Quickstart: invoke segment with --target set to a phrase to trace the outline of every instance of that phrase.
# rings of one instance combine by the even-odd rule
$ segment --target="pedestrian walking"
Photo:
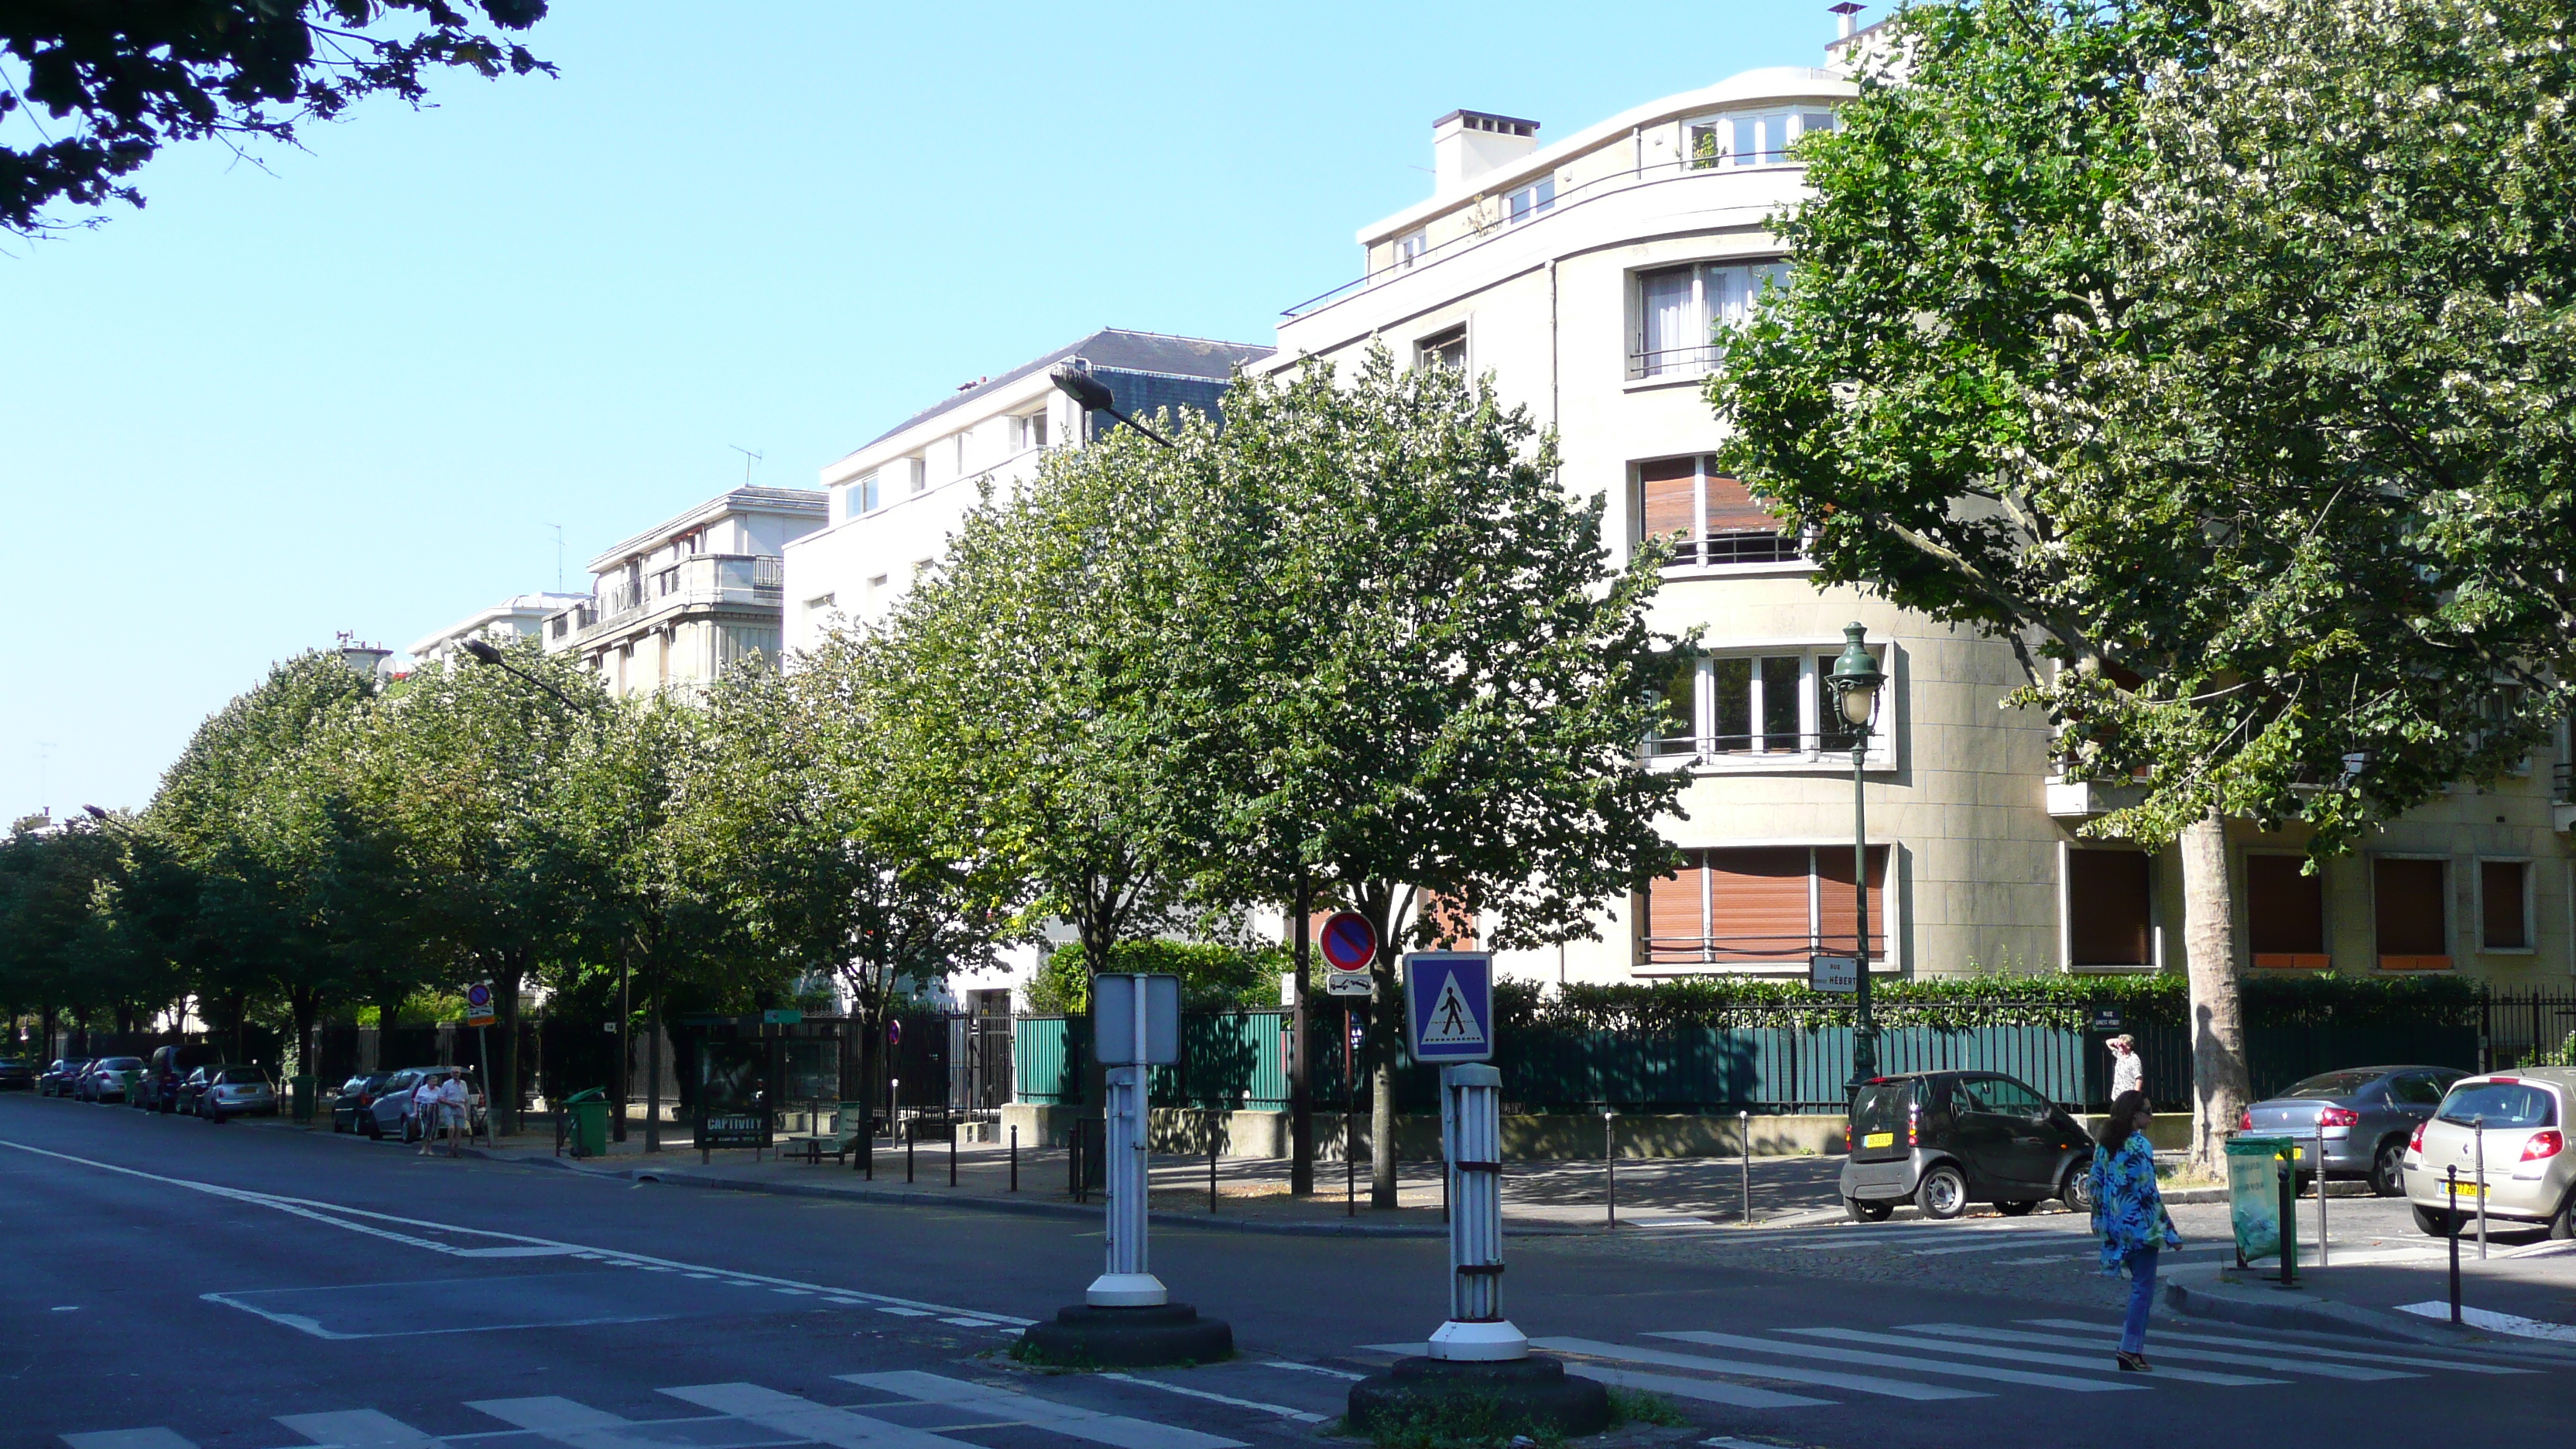
[[[2110,1095],[2115,1100],[2121,1096],[2133,1092],[2143,1094],[2143,1061],[2137,1054],[2135,1038],[2131,1034],[2123,1033],[2110,1038],[2107,1045],[2113,1056],[2111,1090]]]
[[[448,1133],[450,1155],[460,1156],[467,1137],[470,1120],[470,1098],[461,1067],[451,1065],[447,1078],[439,1087],[439,1105],[443,1126]]]
[[[2096,1134],[2098,1143],[2090,1170],[2094,1229],[2103,1238],[2100,1259],[2104,1275],[2116,1277],[2125,1267],[2133,1283],[2115,1360],[2121,1372],[2152,1372],[2142,1352],[2147,1319],[2152,1306],[2158,1256],[2164,1247],[2179,1247],[2182,1242],[2163,1203],[2154,1170],[2154,1151],[2146,1130],[2154,1115],[2144,1094],[2133,1089],[2118,1096]]]
[[[419,1134],[420,1145],[417,1156],[431,1156],[443,1121],[439,1106],[443,1079],[424,1076],[412,1088],[408,1109]]]

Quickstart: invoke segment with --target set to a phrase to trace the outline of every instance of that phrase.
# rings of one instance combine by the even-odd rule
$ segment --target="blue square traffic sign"
[[[1416,1061],[1427,1063],[1484,1062],[1493,1055],[1492,962],[1488,953],[1420,952],[1404,956],[1409,1051]]]

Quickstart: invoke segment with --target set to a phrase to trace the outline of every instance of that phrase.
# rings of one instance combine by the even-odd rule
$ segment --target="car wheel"
[[[416,1119],[406,1116],[404,1123],[403,1132],[401,1140],[407,1144],[416,1142],[419,1137],[419,1125]]]
[[[2068,1168],[2058,1196],[2070,1212],[2090,1215],[2094,1207],[2093,1193],[2089,1165],[2080,1163]]]
[[[2429,1235],[2446,1238],[2457,1235],[2459,1219],[2446,1210],[2429,1208],[2416,1204],[2412,1209],[2414,1219],[2420,1230]]]
[[[2403,1139],[2393,1137],[2381,1144],[2374,1158],[2369,1181],[2375,1195],[2382,1197],[2401,1197],[2405,1192],[2403,1173],[2405,1143]]]
[[[380,1141],[382,1137],[381,1125],[370,1111],[361,1120],[361,1134],[371,1141]]]
[[[1945,1220],[1957,1218],[1968,1205],[1968,1187],[1963,1172],[1954,1164],[1944,1163],[1931,1168],[1919,1183],[1914,1196],[1917,1207],[1928,1218]]]
[[[2002,1215],[2015,1217],[2029,1215],[2037,1205],[2036,1201],[2026,1200],[2017,1201],[2000,1201],[1995,1204],[1997,1211]]]
[[[1884,1201],[1847,1198],[1845,1202],[1848,1215],[1853,1222],[1865,1223],[1884,1221],[1892,1214],[1894,1204]]]
[[[2550,1239],[2559,1240],[2576,1239],[2576,1187],[2572,1187],[2548,1221],[2547,1234]]]

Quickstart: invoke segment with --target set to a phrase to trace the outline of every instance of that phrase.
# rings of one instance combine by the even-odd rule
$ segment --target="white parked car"
[[[2570,1105],[2576,1102],[2576,1068],[2537,1067],[2463,1078],[2449,1087],[2436,1114],[2416,1129],[2405,1154],[2406,1191],[2417,1223],[2428,1234],[2451,1236],[2472,1220],[2482,1198],[2490,1221],[2547,1225],[2551,1238],[2576,1238],[2576,1152],[2569,1152]],[[2452,1212],[2451,1169],[2457,1170],[2457,1213]]]

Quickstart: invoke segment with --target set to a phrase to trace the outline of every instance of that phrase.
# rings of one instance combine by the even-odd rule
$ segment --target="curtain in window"
[[[1682,369],[1699,355],[1697,350],[1705,344],[1694,294],[1693,269],[1680,268],[1641,275],[1641,332],[1637,376],[1657,376]]]

